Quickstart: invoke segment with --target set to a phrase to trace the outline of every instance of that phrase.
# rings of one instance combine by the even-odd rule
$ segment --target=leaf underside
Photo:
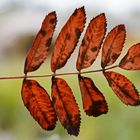
[[[62,29],[59,34],[54,45],[54,48],[51,60],[51,70],[54,72],[58,69],[62,68],[66,63],[69,58],[73,52],[77,44],[81,34],[84,28],[86,19],[85,14],[84,6],[80,8],[75,10],[73,14],[70,17],[67,22]]]
[[[129,80],[124,76],[118,73],[111,71],[107,71],[109,72],[104,72],[104,74],[108,81],[109,85],[115,93],[123,103],[127,105],[136,106],[140,104],[140,100],[138,92],[132,82]]]
[[[40,125],[43,129],[48,130],[53,130],[55,128],[57,119],[55,111],[49,96],[47,92],[34,80],[24,80],[23,82],[21,96],[22,94],[22,99],[24,103],[24,104],[29,111],[32,116]]]
[[[30,49],[28,53],[25,61],[24,71],[25,75],[27,72],[31,72],[37,70],[45,60],[47,58],[50,45],[51,45],[52,38],[56,25],[57,20],[56,13],[54,12],[52,12],[48,14],[45,18],[42,24],[41,28],[36,37],[31,48]]]

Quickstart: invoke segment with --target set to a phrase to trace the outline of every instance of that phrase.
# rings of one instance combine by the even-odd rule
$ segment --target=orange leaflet
[[[54,72],[58,69],[62,68],[66,63],[69,58],[73,52],[77,44],[80,37],[82,31],[83,31],[85,24],[85,22],[86,20],[84,7],[82,7],[80,8],[75,10],[73,14],[70,17],[67,22],[62,29],[57,38],[55,43],[54,48],[53,54],[51,60],[51,70]]]
[[[128,70],[140,70],[140,43],[133,45],[128,51],[128,52],[125,56],[121,61],[119,65],[120,68]]]
[[[93,82],[90,78],[84,77],[79,75],[79,77],[78,75],[80,87],[82,98],[84,111],[85,111],[87,115],[96,117],[100,115],[105,114],[108,112],[108,107],[105,99],[103,95],[97,88]]]
[[[82,43],[79,50],[79,53],[76,66],[78,71],[80,71],[80,70],[88,67],[92,65],[96,58],[98,54],[101,47],[102,42],[106,32],[106,20],[105,15],[106,14],[102,13],[91,20],[87,28],[86,32],[82,41]]]
[[[52,98],[54,105],[55,110],[58,117],[63,127],[67,129],[67,131],[70,135],[74,135],[77,136],[79,132],[80,124],[80,113],[79,108],[73,95],[72,91],[69,86],[66,82],[66,81],[60,78],[57,78],[53,77],[52,80]]]
[[[109,72],[104,72],[104,74],[108,81],[110,86],[118,97],[119,97],[121,101],[127,105],[136,106],[140,104],[140,100],[138,92],[132,82],[130,81],[124,76],[118,73],[111,71],[107,71]]]
[[[43,129],[48,130],[53,130],[55,128],[57,119],[55,111],[49,96],[45,90],[34,80],[24,80],[23,83],[22,87],[22,91],[21,93],[24,104],[30,112],[33,117],[40,125]]]
[[[104,42],[102,52],[102,57],[101,64],[102,68],[106,68],[105,67],[113,64],[117,59],[120,56],[121,52],[121,51],[123,47],[123,45],[125,41],[126,33],[125,26],[121,24],[122,25],[119,25],[112,29],[108,34]]]
[[[54,12],[52,12],[46,16],[42,24],[42,26],[33,43],[33,45],[31,49],[30,49],[26,58],[24,69],[24,73],[26,74],[27,72],[31,72],[37,70],[43,62],[44,62],[48,55],[49,47],[51,43],[52,38],[56,25],[57,20],[56,15],[56,13]]]

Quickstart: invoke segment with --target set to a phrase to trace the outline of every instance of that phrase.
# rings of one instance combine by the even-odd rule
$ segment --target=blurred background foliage
[[[101,0],[96,1],[92,0],[85,1],[81,0],[63,0],[59,1],[53,0],[49,1],[43,0],[0,0],[0,76],[6,76],[23,75],[24,62],[27,51],[31,46],[36,34],[39,30],[45,15],[54,10],[57,12],[58,22],[53,41],[54,42],[61,28],[74,10],[74,9],[84,5],[87,15],[87,24],[90,20],[90,19],[103,12],[106,14],[108,26],[108,31],[118,24],[124,23],[126,25],[127,35],[125,46],[122,55],[118,61],[119,61],[130,46],[140,41],[140,0],[119,0],[115,1],[109,0],[105,1]],[[0,140],[64,140],[102,140],[138,140],[140,137],[140,107],[132,107],[126,106],[119,101],[119,100],[109,87],[105,79],[101,73],[86,74],[86,76],[91,77],[95,82],[98,87],[103,93],[108,103],[109,111],[107,115],[103,115],[97,118],[89,117],[84,114],[82,107],[82,103],[77,78],[76,76],[61,76],[67,80],[73,91],[77,101],[80,107],[82,120],[81,121],[81,130],[78,137],[69,136],[61,126],[59,121],[54,131],[48,132],[42,130],[38,124],[33,119],[23,104],[21,97],[21,91],[22,79],[18,80],[0,80]],[[127,76],[135,85],[140,92],[140,71],[134,71],[130,72],[117,69],[114,70],[117,71]],[[71,63],[76,64],[77,50],[76,50],[66,66],[58,72],[67,72],[76,71],[74,64],[72,67]],[[50,56],[48,59],[36,72],[31,73],[32,75],[51,73],[49,64]],[[40,78],[36,80],[47,90],[50,95],[51,92],[51,87],[50,78]],[[90,69],[96,69],[100,68],[100,55],[99,55],[96,62]]]

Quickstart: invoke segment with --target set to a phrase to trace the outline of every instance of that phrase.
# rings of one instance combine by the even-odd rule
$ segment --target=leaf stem
[[[5,79],[12,80],[18,79],[29,78],[40,78],[45,77],[56,76],[71,75],[85,74],[90,73],[101,72],[115,68],[119,67],[117,66],[119,65],[114,65],[116,66],[109,67],[105,69],[101,69],[88,71],[78,72],[65,73],[61,73],[47,74],[38,75],[34,75],[28,76],[30,75],[16,76],[6,76],[0,77],[0,80],[7,80]]]

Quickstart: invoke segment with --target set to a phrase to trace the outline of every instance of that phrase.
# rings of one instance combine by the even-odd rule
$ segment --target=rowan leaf
[[[109,72],[104,72],[104,74],[107,79],[109,84],[112,89],[122,102],[126,104],[126,105],[137,106],[140,104],[140,100],[138,92],[132,82],[129,80],[124,76],[118,73],[111,71],[107,71]]]
[[[51,45],[52,38],[56,25],[57,20],[56,13],[54,12],[52,12],[48,14],[45,18],[42,24],[42,26],[35,39],[31,48],[28,53],[27,57],[26,58],[24,69],[24,73],[26,74],[27,72],[31,72],[37,70],[45,60],[47,58],[50,45]]]
[[[73,95],[72,91],[69,86],[64,79],[58,78],[53,77],[52,80],[52,98],[54,105],[55,110],[59,120],[64,128],[67,129],[68,134],[77,136],[79,134],[80,122],[80,113],[79,108]]]
[[[84,110],[87,115],[96,117],[100,115],[105,114],[108,112],[108,108],[107,103],[103,95],[98,89],[90,78],[84,77],[79,75],[78,77],[79,81],[80,88],[82,97],[83,106]]]
[[[121,24],[117,26],[110,31],[107,36],[103,44],[102,54],[102,58],[101,63],[102,68],[106,68],[105,67],[113,64],[117,59],[120,55],[125,41],[126,33],[125,26],[122,24]]]
[[[88,26],[85,34],[80,47],[78,57],[76,66],[78,71],[80,71],[80,70],[88,67],[92,65],[96,58],[98,54],[106,32],[106,20],[105,15],[106,14],[102,13],[91,20]]]
[[[127,53],[121,61],[119,65],[120,68],[127,70],[140,70],[140,43],[133,45],[128,51]]]
[[[24,103],[24,104],[29,111],[32,116],[39,124],[43,129],[48,130],[53,130],[55,128],[57,119],[55,111],[49,96],[47,92],[36,82],[38,81],[32,80],[24,80],[23,82],[21,96],[22,94],[22,99]]]
[[[67,22],[62,29],[59,34],[54,45],[54,49],[51,60],[51,70],[54,72],[58,69],[62,68],[66,63],[69,58],[73,52],[77,44],[80,37],[82,31],[83,31],[85,24],[85,22],[86,20],[84,7],[82,7],[80,8],[75,10],[73,14],[70,17]]]

